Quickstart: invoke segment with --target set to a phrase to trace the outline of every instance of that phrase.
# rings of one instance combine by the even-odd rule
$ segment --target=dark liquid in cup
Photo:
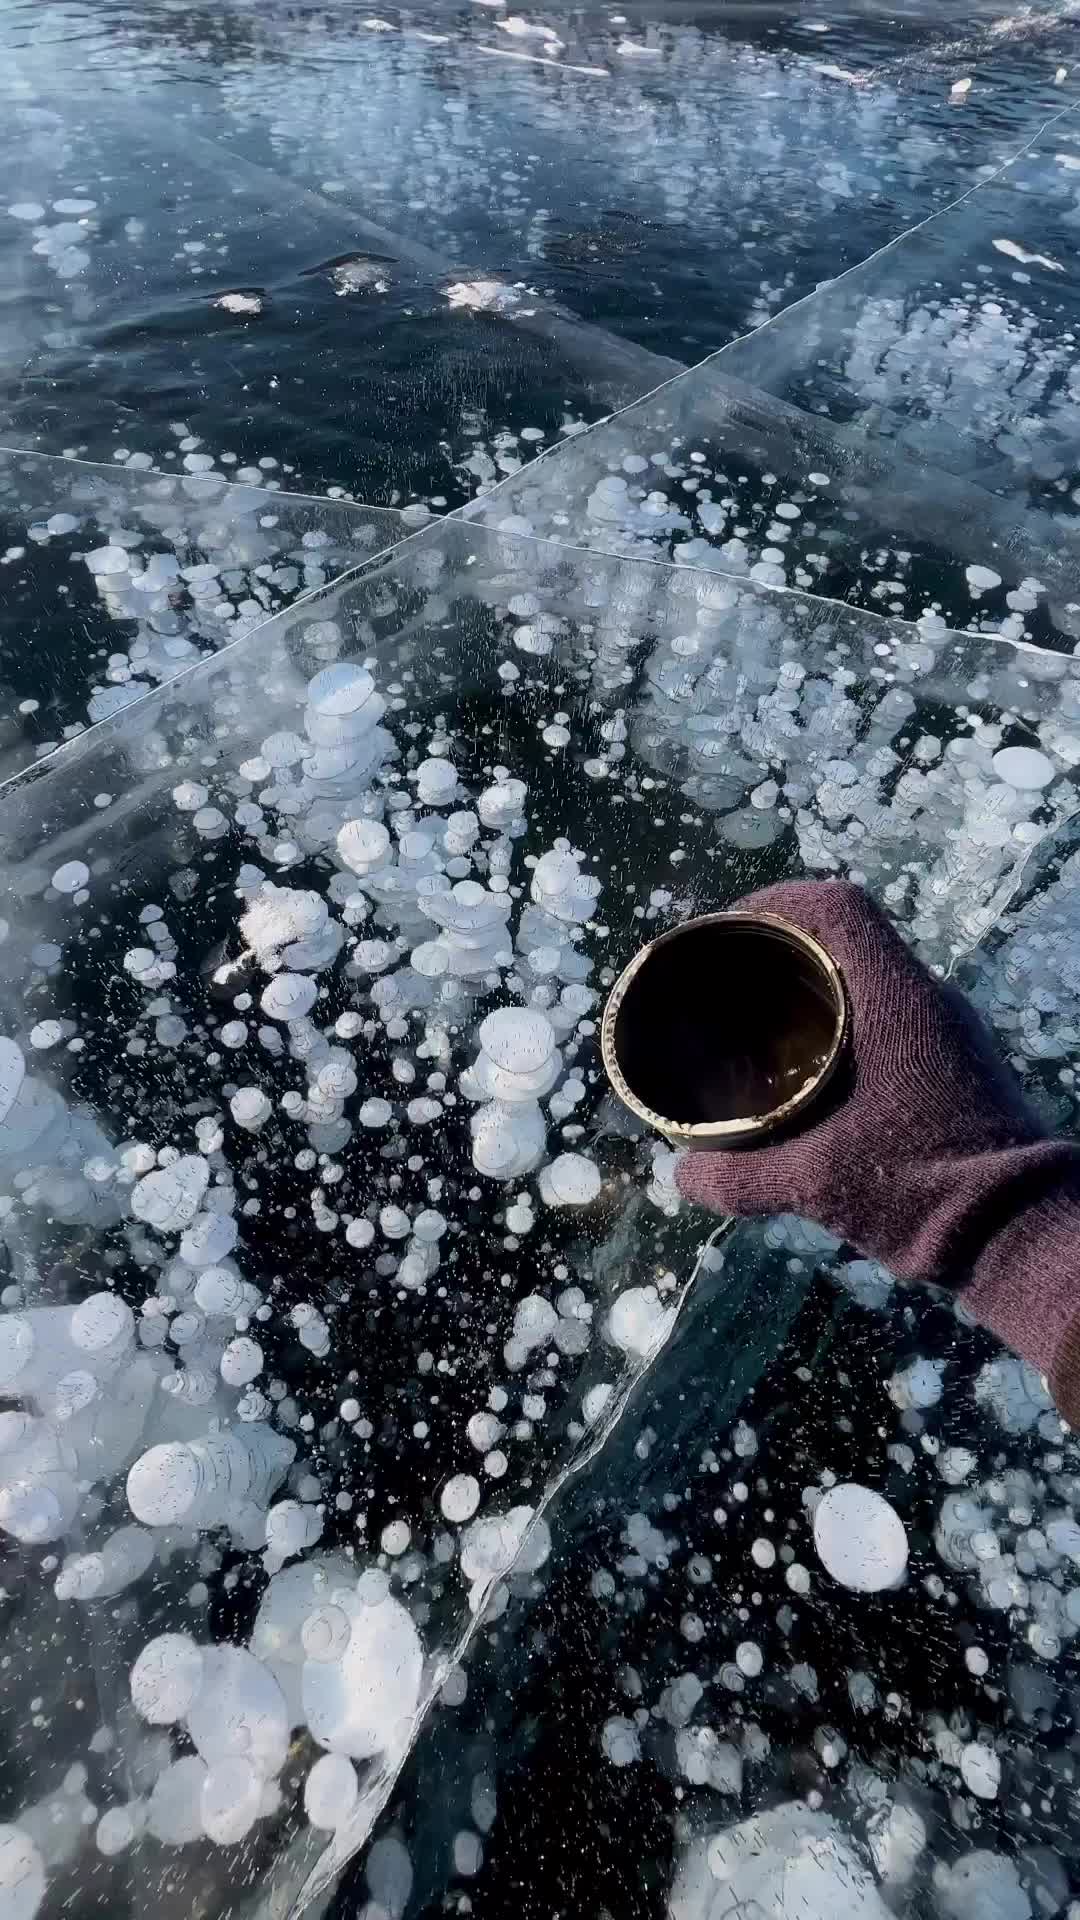
[[[841,1014],[830,981],[815,958],[777,928],[719,921],[688,929],[658,943],[630,983],[615,1020],[614,1051],[632,1095],[661,1118],[687,1126],[763,1117],[783,1106],[823,1070],[836,1037]]]

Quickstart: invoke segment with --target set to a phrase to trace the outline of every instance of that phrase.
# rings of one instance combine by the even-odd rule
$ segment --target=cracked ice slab
[[[193,451],[177,450],[176,472],[149,472],[136,455],[111,468],[0,449],[0,771],[1,778],[147,693],[153,687],[235,641],[282,607],[391,546],[412,530],[396,513],[349,502],[314,499],[271,489],[275,468],[216,467],[195,438]]]
[[[1067,149],[1076,138],[1076,109],[1069,104],[1024,151],[947,209],[710,359],[575,440],[552,468],[550,454],[468,509],[487,523],[630,554],[649,552],[775,585],[787,583],[912,616],[929,607],[954,623],[1057,646],[1073,643],[1080,599],[1080,539],[1068,480],[1075,429],[1066,295],[1058,272],[1022,273],[992,243],[999,230],[1016,228],[1033,246],[1052,248],[1067,279],[1077,191]]]
[[[594,1014],[601,993],[644,932],[696,904],[731,899],[764,876],[800,870],[862,872],[930,958],[946,961],[977,939],[1015,883],[1025,857],[1075,806],[1077,663],[924,625],[921,629],[698,571],[584,554],[459,523],[435,526],[380,563],[293,606],[14,781],[5,792],[0,1006],[11,1055],[0,1222],[18,1295],[5,1302],[10,1385],[33,1426],[13,1428],[3,1515],[57,1555],[56,1632],[71,1636],[95,1596],[124,1591],[126,1627],[97,1652],[102,1692],[126,1702],[130,1668],[178,1677],[122,1735],[135,1795],[107,1809],[167,1845],[178,1888],[229,1906],[257,1856],[287,1899],[324,1854],[322,1775],[305,1803],[302,1785],[322,1749],[374,1766],[355,1807],[340,1766],[330,1783],[350,1810],[327,1867],[362,1842],[432,1695],[448,1681],[481,1608],[530,1594],[542,1577],[551,1523],[536,1514],[670,1336],[699,1231],[677,1203],[668,1150],[624,1130],[597,1069]],[[30,1688],[40,1594],[29,1542],[14,1632]],[[211,1612],[226,1552],[244,1571],[244,1607],[224,1640]],[[516,1145],[510,1178],[492,1177],[476,1122],[494,1109]],[[1043,786],[1009,784],[995,764],[1025,736],[1050,767]],[[216,1688],[252,1736],[242,1757],[229,1748]],[[110,1333],[96,1303],[105,1276],[125,1310]],[[303,1761],[278,1781],[286,1734]],[[138,1840],[128,1860],[137,1879],[153,1870]]]

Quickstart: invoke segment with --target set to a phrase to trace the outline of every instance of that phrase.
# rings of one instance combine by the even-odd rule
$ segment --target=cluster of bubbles
[[[1,1043],[3,1231],[19,1280],[3,1294],[0,1384],[15,1406],[0,1417],[0,1527],[27,1551],[45,1552],[59,1604],[113,1603],[192,1554],[210,1577],[221,1568],[221,1542],[269,1575],[247,1640],[220,1642],[169,1626],[136,1650],[128,1684],[137,1719],[158,1732],[139,1769],[145,1789],[83,1819],[106,1858],[139,1844],[233,1846],[280,1815],[288,1797],[281,1777],[298,1730],[311,1745],[302,1799],[314,1832],[334,1836],[364,1827],[362,1765],[399,1763],[443,1658],[420,1633],[431,1602],[413,1608],[407,1597],[456,1558],[473,1616],[544,1565],[550,1541],[534,1500],[498,1499],[512,1456],[543,1420],[559,1362],[574,1372],[594,1347],[594,1300],[543,1243],[534,1291],[514,1304],[503,1356],[523,1417],[505,1420],[508,1392],[495,1386],[467,1420],[477,1471],[449,1472],[438,1495],[441,1532],[432,1543],[395,1518],[368,1552],[325,1544],[330,1483],[310,1457],[314,1420],[275,1372],[290,1336],[318,1368],[337,1364],[331,1320],[317,1298],[275,1310],[275,1287],[245,1250],[246,1220],[273,1206],[272,1178],[291,1129],[296,1168],[319,1168],[308,1214],[383,1290],[420,1305],[439,1291],[447,1249],[460,1286],[462,1216],[488,1182],[509,1251],[536,1233],[538,1217],[591,1216],[605,1184],[576,1116],[595,1082],[591,941],[602,885],[567,838],[529,854],[529,784],[498,764],[473,788],[455,763],[455,735],[436,718],[421,753],[398,730],[399,682],[383,693],[368,665],[338,656],[358,623],[342,602],[302,625],[305,657],[329,663],[298,679],[286,646],[265,675],[293,708],[234,759],[181,752],[159,804],[193,858],[235,852],[233,923],[192,993],[185,980],[184,883],[140,908],[112,963],[131,1009],[127,1059],[192,1060],[191,1092],[215,1068],[216,1095],[154,1146],[152,1109],[138,1106],[139,1137],[119,1140],[31,1062],[78,1063],[94,1022],[54,1015]],[[142,1299],[100,1289],[75,1303],[38,1305],[38,1254],[61,1228],[90,1234],[150,1284]],[[674,1320],[653,1286],[626,1289],[597,1329],[610,1380],[586,1393],[570,1438],[600,1418],[620,1367],[633,1372]],[[90,848],[43,875],[46,919],[59,914],[61,940],[33,947],[34,997],[59,985],[64,946],[103,906],[101,862]],[[352,1141],[394,1141],[405,1132],[429,1167],[426,1205],[405,1204],[399,1179],[366,1205],[344,1172]],[[3,1862],[12,1887],[40,1889],[31,1822],[10,1827]],[[364,1090],[368,1055],[387,1051],[398,1102]],[[421,1142],[454,1124],[465,1125],[466,1171],[440,1143],[433,1163]],[[364,1444],[373,1427],[347,1390],[334,1429]],[[133,731],[135,758],[160,769],[162,734]],[[260,1168],[260,1199],[244,1202],[240,1172],[250,1152]],[[353,1505],[345,1472],[335,1504],[339,1517]],[[62,1552],[77,1526],[90,1535]]]
[[[337,1861],[363,1836],[432,1696],[454,1684],[446,1646],[534,1583],[551,1545],[527,1453],[549,1424],[552,1465],[611,1417],[621,1381],[649,1363],[673,1333],[679,1292],[665,1235],[683,1232],[667,1148],[642,1149],[625,1229],[607,1230],[628,1199],[617,1132],[599,1151],[585,1124],[596,1112],[595,1011],[612,972],[603,955],[621,886],[659,820],[658,858],[629,883],[629,933],[693,903],[679,876],[706,887],[709,845],[746,875],[786,834],[807,868],[869,877],[930,955],[945,958],[991,924],[1023,864],[1073,808],[1075,663],[920,627],[841,614],[767,588],[551,553],[539,569],[529,543],[468,528],[430,531],[397,561],[287,616],[218,661],[201,707],[194,678],[100,733],[74,783],[55,861],[42,864],[36,824],[10,875],[25,904],[1,948],[15,1027],[3,1050],[3,1228],[16,1278],[5,1295],[0,1523],[27,1554],[44,1554],[58,1606],[113,1604],[192,1559],[202,1611],[234,1553],[266,1584],[246,1634],[223,1641],[174,1619],[131,1648],[131,1700],[155,1741],[140,1753],[141,1789],[86,1822],[106,1857],[135,1843],[224,1848],[274,1827],[297,1792]],[[462,1451],[448,1445],[437,1470],[437,1516],[382,1505],[372,1464],[359,1504],[347,1451],[368,1459],[375,1422],[338,1327],[351,1290],[427,1319],[480,1288],[487,1389],[466,1388]],[[955,1459],[939,1525],[949,1566],[1024,1623],[1033,1656],[1046,1659],[1073,1634],[1069,1602],[1051,1577],[1068,1551],[1070,1492],[1014,1528],[980,1554],[994,1499]],[[907,1576],[906,1530],[893,1505],[859,1482],[821,1486],[806,1509],[820,1563],[854,1592],[890,1592]],[[108,794],[122,748],[149,821],[147,883],[114,892]],[[981,1376],[977,1402],[1010,1433],[1061,1431],[1039,1383],[1004,1357]],[[258,1235],[277,1216],[353,1266],[351,1286],[283,1285]],[[109,1250],[118,1286],[58,1300],[42,1284],[59,1232],[90,1234]],[[134,1138],[90,1114],[76,1090],[83,1048],[115,1065],[120,1037],[126,1078],[147,1076],[129,1106]],[[735,1771],[726,1735],[686,1718],[678,1748],[685,1777],[724,1792]],[[95,970],[127,1010],[119,1030],[65,991],[64,973],[94,928]],[[937,1403],[940,1371],[921,1363],[899,1368],[890,1397],[908,1427]],[[408,1370],[449,1385],[461,1359],[433,1333]],[[588,808],[603,824],[607,882],[566,832]],[[462,701],[447,635],[470,633],[470,685],[490,687],[489,706]],[[344,1380],[330,1421],[298,1381],[307,1366]],[[767,1244],[799,1260],[829,1241],[780,1222]],[[931,734],[921,710],[952,688],[953,732]],[[632,1528],[625,1562],[655,1563],[657,1529]],[[1038,953],[1034,905],[1011,933],[1013,955]],[[529,748],[502,746],[503,714],[527,716]],[[761,1654],[748,1634],[730,1664],[745,1685]],[[432,1423],[416,1412],[413,1443],[425,1459]],[[612,1754],[631,1752],[638,1730],[613,1729]],[[298,1735],[307,1761],[302,1786],[288,1774]],[[158,1071],[179,1089],[154,1113]],[[467,1253],[475,1232],[485,1235],[476,1278]],[[13,1861],[34,1841],[16,1821]]]
[[[1069,112],[999,175],[991,173],[963,209],[946,211],[702,365],[674,379],[581,439],[560,460],[525,469],[471,509],[489,525],[714,571],[768,585],[822,592],[909,618],[946,613],[950,622],[1012,638],[1076,642],[1073,465],[1077,403],[1071,371],[1073,337],[1059,292],[1077,213],[1076,121]],[[1023,247],[1006,237],[1021,216],[1024,234],[1046,235]]]
[[[676,1862],[667,1903],[677,1920],[711,1920],[746,1906],[865,1920],[924,1910],[945,1920],[1026,1919],[1080,1911],[1069,1895],[1075,1836],[1067,1648],[1075,1633],[1080,1537],[1075,1520],[1078,1449],[1031,1372],[1002,1354],[963,1380],[954,1373],[955,1344],[939,1307],[917,1295],[894,1374],[870,1356],[880,1337],[864,1318],[844,1318],[829,1335],[830,1364],[849,1395],[856,1370],[887,1459],[888,1494],[839,1478],[826,1461],[852,1456],[852,1428],[824,1374],[813,1382],[814,1334],[797,1339],[775,1378],[761,1425],[739,1420],[722,1445],[695,1448],[646,1426],[634,1451],[638,1484],[596,1522],[573,1595],[559,1594],[580,1635],[580,1608],[595,1613],[585,1636],[591,1665],[601,1644],[615,1708],[595,1724],[596,1767],[627,1775],[608,1790],[625,1812],[608,1814],[617,1833],[636,1796],[675,1783]],[[818,1401],[817,1450],[805,1455],[784,1428],[802,1426],[789,1401],[797,1382]],[[797,1267],[810,1249],[799,1223],[772,1223],[769,1244]],[[876,1596],[920,1624],[919,1655],[893,1638]],[[924,1686],[924,1632],[931,1636],[936,1694]],[[680,1377],[687,1398],[698,1383],[685,1369]],[[713,1432],[704,1410],[690,1431]],[[813,1653],[827,1640],[827,1663]]]
[[[276,460],[243,467],[234,455],[221,455],[223,468],[179,422],[175,450],[182,474],[153,473],[150,456],[121,450],[117,470],[16,454],[0,455],[0,512],[23,529],[20,541],[0,551],[0,578],[16,606],[44,562],[57,571],[56,593],[81,600],[89,586],[101,648],[74,677],[68,661],[57,661],[48,700],[29,699],[5,720],[2,771],[8,774],[33,752],[40,756],[98,722],[247,634],[274,613],[400,537],[405,528],[393,512],[299,500],[280,490]],[[17,677],[20,662],[2,663]]]
[[[260,22],[257,48],[223,64],[222,105],[231,123],[267,136],[284,171],[337,201],[352,179],[370,181],[369,206],[392,229],[410,208],[410,228],[452,260],[473,256],[477,232],[491,229],[517,244],[517,268],[541,284],[582,266],[620,279],[630,309],[640,300],[641,227],[667,233],[691,227],[703,263],[723,238],[727,277],[739,278],[743,324],[756,324],[812,283],[813,234],[856,204],[865,222],[880,200],[900,225],[947,197],[961,145],[948,122],[926,116],[914,136],[889,69],[852,71],[828,57],[832,44],[813,21],[795,52],[701,32],[691,23],[604,21],[551,25],[501,8],[479,8],[450,36],[417,31],[409,22],[326,18],[323,28],[325,71],[317,78],[293,60],[286,92],[275,81],[292,52],[294,29],[288,21]],[[984,155],[992,163],[1008,148],[995,127]],[[606,211],[634,207],[634,222]],[[590,182],[583,220],[580,181]]]

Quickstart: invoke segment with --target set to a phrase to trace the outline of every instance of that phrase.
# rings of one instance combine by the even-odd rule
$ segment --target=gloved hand
[[[844,881],[781,883],[739,904],[775,913],[817,937],[839,967],[849,999],[848,1060],[802,1130],[760,1147],[685,1156],[675,1174],[683,1197],[716,1211],[747,1216],[791,1212],[821,1224],[904,1279],[931,1278],[958,1289],[975,1316],[1049,1378],[1066,1418],[1080,1420],[1080,1146],[1046,1137],[1011,1073],[994,1054],[990,1037],[962,997],[936,983],[865,893]]]

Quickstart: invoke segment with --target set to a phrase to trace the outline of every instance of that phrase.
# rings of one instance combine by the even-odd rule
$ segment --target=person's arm
[[[846,1067],[821,1112],[800,1132],[759,1148],[686,1155],[675,1174],[683,1197],[717,1211],[748,1216],[793,1212],[826,1227],[903,1279],[931,1279],[953,1288],[978,1320],[1045,1376],[1064,1420],[1080,1427],[1080,1145],[1046,1137],[1013,1075],[994,1054],[988,1036],[967,1003],[932,979],[867,895],[847,882],[787,882],[739,903],[778,914],[819,938],[839,966],[849,998],[850,1030]]]

